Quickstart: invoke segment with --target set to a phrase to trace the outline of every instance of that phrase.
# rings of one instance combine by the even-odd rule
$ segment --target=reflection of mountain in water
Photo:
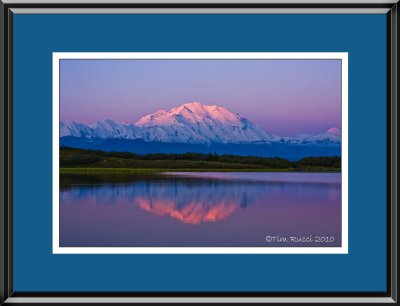
[[[185,223],[198,224],[202,222],[213,222],[224,219],[236,211],[240,207],[236,204],[238,203],[228,202],[215,203],[211,205],[207,205],[203,202],[197,202],[191,201],[186,203],[180,208],[174,200],[153,199],[145,198],[138,198],[137,202],[139,206],[146,211],[153,213],[160,216],[169,216]]]
[[[118,184],[74,186],[62,186],[60,196],[60,202],[72,205],[82,199],[93,202],[97,205],[112,205],[116,203],[134,204],[146,211],[158,216],[168,216],[185,223],[196,224],[219,221],[224,219],[243,208],[273,194],[282,193],[286,190],[302,192],[305,184],[301,183],[292,183],[264,182],[232,180],[205,180],[199,179],[193,180],[187,179],[172,178],[161,180],[152,179],[144,180],[139,180],[126,184]],[[307,184],[308,191],[311,187],[316,192],[321,191],[326,193],[327,188],[339,188],[330,184]]]
[[[168,184],[163,184],[158,186],[151,184],[146,187],[146,192],[145,196],[140,196],[136,198],[136,203],[144,210],[160,216],[169,216],[185,223],[198,224],[204,222],[213,222],[224,219],[242,207],[247,206],[251,191],[249,189],[249,183],[243,182],[239,183],[210,181],[198,181],[196,182],[177,182],[172,189]]]
[[[192,181],[183,181],[172,179],[165,181],[158,181],[152,180],[136,182],[132,184],[118,185],[106,185],[70,187],[61,189],[61,203],[75,203],[74,198],[79,199],[85,198],[93,201],[99,205],[106,205],[114,203],[118,203],[122,200],[133,203],[146,211],[159,216],[168,216],[186,223],[197,224],[204,222],[215,222],[226,218],[233,213],[246,206],[268,192],[274,191],[265,183],[245,182],[221,181],[204,181],[200,180]]]
[[[161,175],[125,175],[115,174],[107,176],[101,175],[96,179],[92,175],[60,175],[60,245],[67,247],[249,247],[265,247],[265,235],[271,233],[282,236],[297,235],[306,236],[312,233],[336,237],[334,243],[327,243],[323,245],[330,247],[341,245],[341,192],[340,173],[224,173],[207,173],[165,174]],[[284,246],[311,246],[306,243],[301,245],[292,243]],[[283,246],[278,243],[272,243],[267,246]],[[311,245],[321,247],[320,242]]]

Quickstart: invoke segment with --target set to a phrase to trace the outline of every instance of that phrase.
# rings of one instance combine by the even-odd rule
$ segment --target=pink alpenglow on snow
[[[189,102],[168,111],[164,110],[159,110],[143,117],[133,124],[115,122],[108,119],[95,122],[89,125],[67,121],[60,124],[60,137],[70,136],[77,137],[94,138],[141,139],[145,141],[153,141],[171,143],[252,143],[256,142],[267,143],[281,142],[291,144],[312,143],[327,141],[340,144],[341,138],[341,131],[334,127],[317,135],[303,134],[293,137],[282,137],[266,131],[242,115],[217,105],[205,105],[198,102]]]

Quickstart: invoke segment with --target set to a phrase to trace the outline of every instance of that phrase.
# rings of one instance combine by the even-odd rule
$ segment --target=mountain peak
[[[240,115],[217,105],[206,105],[196,101],[183,104],[168,111],[158,111],[154,113],[143,117],[136,122],[135,126],[148,129],[145,134],[145,141],[205,143],[217,142],[228,143],[246,142],[268,140],[274,137],[268,134],[254,123]]]
[[[238,114],[236,114],[231,112],[224,108],[220,107],[216,105],[206,105],[199,102],[190,102],[181,105],[170,110],[171,113],[176,114],[196,114],[202,116],[210,115],[215,114],[218,112],[222,111],[226,113],[230,113],[236,115]]]
[[[203,104],[199,103],[201,102],[194,101],[193,102],[189,102],[182,105],[184,107],[197,109],[195,108],[203,108]]]
[[[341,132],[338,128],[334,127],[333,127],[329,129],[328,129],[327,133],[330,134],[337,136],[341,136]]]
[[[204,105],[198,102],[188,102],[190,103],[186,103],[179,106],[171,109],[170,112],[173,114],[190,113],[203,114],[204,112]]]

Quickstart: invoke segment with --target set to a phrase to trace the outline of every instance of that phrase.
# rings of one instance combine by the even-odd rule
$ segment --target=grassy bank
[[[158,169],[143,169],[121,168],[60,168],[60,174],[99,174],[103,173],[108,174],[116,174],[120,173],[133,174],[152,174],[166,172],[299,172],[295,169],[217,169],[219,168],[214,169],[206,168],[208,169],[194,168],[190,168]],[[330,171],[318,171],[317,169],[313,172],[337,172],[337,170],[333,169]]]
[[[80,168],[74,167],[76,168],[60,168],[60,174],[83,174],[87,173],[87,174],[108,173],[106,174],[120,173],[133,174],[138,173],[136,174],[148,173],[152,174],[153,173],[159,173],[165,170],[159,169],[143,169],[121,168]]]
[[[68,148],[63,147],[60,151],[60,158],[61,174],[78,173],[154,173],[169,171],[217,171],[221,172],[225,171],[262,172],[340,172],[340,157],[310,157],[297,161],[291,161],[280,158],[267,158],[252,156],[246,156],[224,155],[191,153],[179,154],[153,154],[141,155],[129,153],[109,152]]]

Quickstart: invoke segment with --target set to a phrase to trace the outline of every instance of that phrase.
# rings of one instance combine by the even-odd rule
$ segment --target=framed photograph
[[[248,1],[89,1],[1,1],[2,70],[1,139],[2,144],[1,225],[1,302],[6,303],[42,303],[241,302],[250,303],[358,302],[397,303],[397,159],[398,12],[397,1]]]
[[[53,177],[58,179],[53,180],[53,253],[182,254],[348,253],[348,126],[347,53],[257,53],[245,52],[155,53],[53,53]],[[193,101],[184,97],[200,97]],[[131,103],[141,100],[146,103]]]

